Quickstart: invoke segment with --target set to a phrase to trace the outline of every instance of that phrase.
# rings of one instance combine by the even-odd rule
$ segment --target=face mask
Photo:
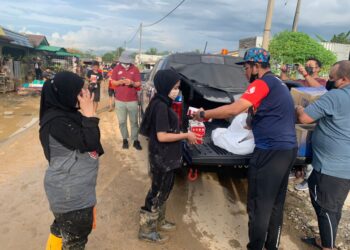
[[[127,64],[121,63],[121,64],[125,69],[129,69],[130,65],[131,64]]]
[[[172,99],[173,100],[177,99],[176,98],[179,94],[179,89],[172,89],[169,94],[168,97]]]
[[[326,83],[326,89],[329,91],[333,89],[334,89],[338,88],[336,86],[336,81],[334,81],[328,80]]]
[[[308,66],[306,66],[305,69],[308,75],[313,75],[313,68]]]
[[[250,84],[251,83],[257,79],[258,79],[258,74],[251,74],[251,76],[249,80]]]

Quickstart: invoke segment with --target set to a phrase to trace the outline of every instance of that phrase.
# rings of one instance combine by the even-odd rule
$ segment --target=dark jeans
[[[159,209],[166,201],[167,200],[174,185],[175,175],[174,170],[169,171],[165,172],[155,169],[151,170],[152,176],[152,185],[150,190],[149,191],[145,200],[145,204],[143,208],[144,209],[150,212],[155,212],[159,211]]]
[[[42,78],[42,70],[40,69],[35,69],[35,73],[36,75],[35,79],[37,80],[41,80]]]
[[[101,92],[100,88],[100,84],[95,84],[97,85],[90,84],[88,87],[89,90],[91,95],[94,94],[94,100],[92,101],[96,102],[100,102],[100,92]]]
[[[115,95],[115,90],[110,88],[108,88],[108,96],[110,97],[114,97]]]
[[[309,190],[311,201],[317,215],[320,233],[321,238],[322,246],[326,248],[334,248],[337,232],[339,222],[341,218],[342,212],[342,208],[347,197],[350,189],[350,180],[335,177],[323,174],[315,170],[314,170],[308,180]]]
[[[55,220],[51,226],[51,233],[59,237],[63,237],[63,243],[62,250],[81,250],[85,249],[85,246],[88,241],[88,236],[91,232],[93,223],[93,207],[88,208],[84,209],[61,214],[54,213]]]
[[[246,248],[253,250],[266,248],[267,250],[278,249],[281,233],[283,221],[283,212],[290,170],[294,164],[297,151],[296,149],[286,150],[264,150],[255,148],[253,156],[250,162],[248,173],[248,197],[247,206],[249,218],[249,242]]]

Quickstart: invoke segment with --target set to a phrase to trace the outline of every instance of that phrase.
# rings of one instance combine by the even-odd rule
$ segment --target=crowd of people
[[[45,177],[45,190],[55,219],[51,227],[51,232],[46,249],[84,249],[94,224],[96,213],[96,195],[95,191],[99,157],[104,153],[100,140],[99,120],[96,115],[100,95],[102,78],[108,77],[109,81],[108,93],[110,98],[109,107],[111,112],[115,108],[123,141],[121,146],[125,150],[129,148],[129,134],[127,123],[129,118],[133,147],[137,150],[142,150],[138,137],[139,132],[148,138],[149,163],[152,183],[140,211],[140,224],[138,236],[140,240],[158,243],[163,243],[169,239],[159,231],[172,231],[176,229],[176,224],[165,219],[166,203],[174,184],[175,170],[181,167],[182,156],[181,141],[186,140],[191,144],[196,144],[196,135],[190,132],[182,133],[179,128],[178,117],[171,107],[172,102],[179,94],[181,76],[173,70],[159,70],[154,77],[155,95],[146,109],[144,117],[139,127],[137,116],[138,103],[137,94],[141,86],[140,74],[129,53],[124,52],[117,63],[111,66],[110,72],[100,72],[98,63],[94,63],[91,70],[87,73],[88,89],[84,89],[84,80],[71,72],[59,72],[53,79],[46,82],[42,92],[40,112],[40,139],[49,165]],[[252,48],[247,51],[242,62],[246,76],[251,83],[240,99],[231,104],[209,110],[199,109],[192,118],[201,121],[205,119],[224,119],[249,111],[250,127],[253,132],[256,146],[248,170],[248,192],[247,207],[249,219],[248,226],[249,243],[247,249],[278,249],[283,225],[283,213],[289,177],[297,155],[296,123],[317,123],[313,136],[313,163],[307,168],[310,174],[306,174],[311,201],[317,216],[320,233],[320,238],[307,238],[302,240],[321,249],[335,249],[335,242],[343,205],[350,189],[350,116],[348,110],[350,103],[350,61],[341,61],[333,65],[330,71],[328,82],[319,77],[321,62],[314,58],[309,59],[305,66],[299,65],[297,69],[304,79],[299,82],[305,86],[314,87],[326,86],[328,92],[306,108],[295,106],[288,88],[282,81],[288,79],[288,68],[282,65],[281,76],[277,77],[270,70],[270,53],[262,48]]]

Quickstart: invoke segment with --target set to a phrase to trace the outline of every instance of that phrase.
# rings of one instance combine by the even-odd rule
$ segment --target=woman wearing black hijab
[[[45,156],[49,163],[44,182],[45,190],[49,203],[55,219],[51,227],[51,232],[46,249],[56,250],[67,249],[84,249],[93,226],[94,207],[96,203],[96,195],[95,191],[98,167],[98,159],[103,153],[103,149],[100,143],[99,119],[95,117],[93,106],[93,99],[88,90],[83,90],[84,80],[72,72],[61,72],[56,74],[54,78],[45,82],[42,92],[40,110],[40,139]]]
[[[175,112],[171,108],[172,101],[179,95],[180,77],[174,70],[159,70],[156,74],[154,80],[154,84],[157,92],[151,101],[146,111],[140,127],[140,133],[149,138],[149,155],[150,171],[152,175],[152,185],[146,197],[145,204],[140,211],[140,220],[139,239],[157,243],[162,243],[169,239],[168,237],[160,235],[157,230],[168,231],[172,231],[176,229],[175,224],[165,220],[165,203],[174,185],[174,170],[181,167],[182,154],[181,147],[181,141],[186,139],[191,143],[196,143],[196,137],[192,132],[184,133],[180,133],[179,126],[179,121]]]

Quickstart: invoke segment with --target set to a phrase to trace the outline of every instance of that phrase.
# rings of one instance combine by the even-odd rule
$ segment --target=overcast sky
[[[148,24],[155,22],[176,6],[181,0],[70,0],[41,0],[37,1],[17,0],[1,0],[0,25],[15,31],[46,35],[51,45],[78,48],[84,50],[92,49],[97,52],[112,50],[123,45],[125,40],[130,40],[141,22]],[[258,35],[262,35],[266,14],[267,0],[187,0],[176,11],[161,23],[143,30],[143,50],[154,46],[160,50],[179,51],[191,51],[197,49],[203,50],[206,41],[208,41],[208,52],[220,51],[223,47],[232,50],[237,49],[239,39]],[[333,34],[350,30],[350,0],[302,0],[299,26],[299,30],[314,36],[318,34],[329,40]],[[275,4],[272,28],[272,34],[291,28],[297,0],[275,0]],[[127,48],[134,49],[138,48],[138,36],[133,41],[127,44]]]

